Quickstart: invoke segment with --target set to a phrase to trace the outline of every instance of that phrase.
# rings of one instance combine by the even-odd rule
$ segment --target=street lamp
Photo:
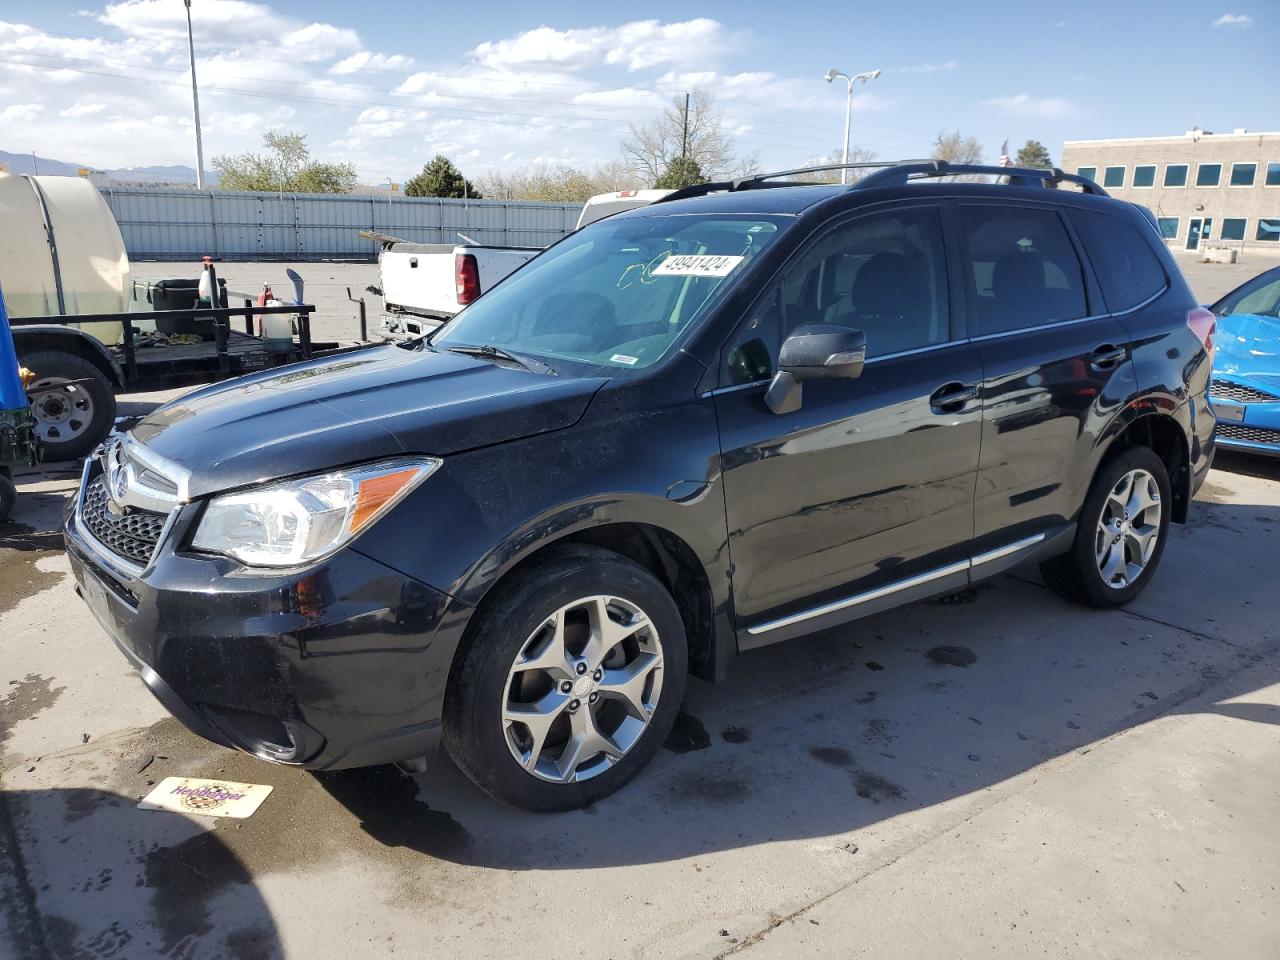
[[[193,96],[193,107],[197,166],[196,171],[197,189],[204,190],[205,184],[202,142],[196,76],[196,70],[191,15],[191,0],[184,0],[188,27],[188,31],[190,62]]]
[[[848,165],[852,102],[854,85],[859,82],[866,83],[879,77],[881,73],[879,69],[850,76],[833,68],[825,75],[826,81],[830,83],[838,78],[845,79],[847,83],[847,96],[844,138],[843,163]],[[841,169],[841,183],[846,185],[848,171],[846,167]]]

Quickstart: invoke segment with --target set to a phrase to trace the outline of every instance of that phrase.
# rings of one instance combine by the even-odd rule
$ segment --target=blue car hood
[[[540,375],[456,354],[388,346],[363,350],[262,372],[193,391],[154,410],[131,430],[133,437],[158,454],[190,470],[189,494],[195,496],[403,453],[443,456],[571,426],[579,420],[604,380]]]
[[[1250,314],[1234,314],[1218,318],[1213,372],[1215,377],[1230,379],[1236,382],[1245,382],[1274,393],[1280,392],[1280,319]]]

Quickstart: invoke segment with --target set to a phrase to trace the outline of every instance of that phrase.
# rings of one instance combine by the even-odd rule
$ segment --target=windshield
[[[602,221],[583,229],[545,252],[455,317],[430,339],[437,349],[491,345],[513,354],[543,357],[558,368],[563,360],[620,372],[647,367],[661,358],[763,249],[779,234],[789,219],[722,215],[667,215]]]

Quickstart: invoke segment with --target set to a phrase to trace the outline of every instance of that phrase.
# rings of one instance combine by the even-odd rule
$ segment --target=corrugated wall
[[[419,242],[457,242],[460,231],[478,242],[506,246],[547,246],[574,229],[582,205],[518,201],[462,200],[373,196],[203,191],[180,188],[108,187],[101,189],[118,223],[131,260],[191,260],[207,255],[230,260],[375,260],[377,244],[356,235],[364,229]]]

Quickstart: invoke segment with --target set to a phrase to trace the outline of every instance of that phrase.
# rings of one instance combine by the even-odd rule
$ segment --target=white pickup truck
[[[540,248],[495,247],[472,244],[424,244],[379,237],[383,245],[379,257],[379,264],[384,311],[381,320],[382,335],[396,339],[429,333],[510,273],[541,252]]]
[[[542,251],[538,248],[487,246],[470,242],[456,245],[416,243],[362,230],[360,236],[380,242],[379,265],[384,308],[381,320],[381,335],[388,339],[405,339],[429,333],[487,290]],[[576,229],[616,213],[650,204],[668,195],[671,190],[628,190],[594,196],[585,204]]]

